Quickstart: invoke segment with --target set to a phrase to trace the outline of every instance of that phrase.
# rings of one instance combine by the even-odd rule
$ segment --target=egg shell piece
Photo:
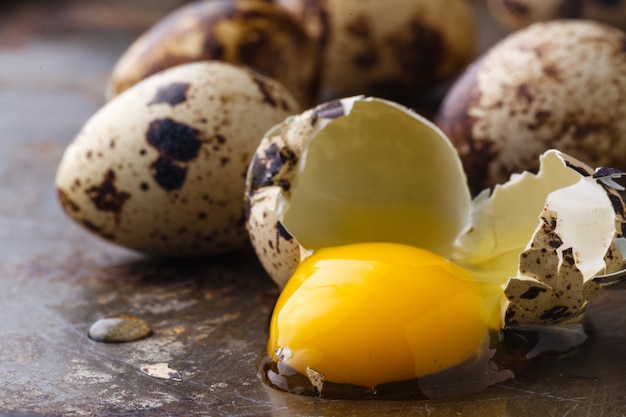
[[[268,1],[254,0],[205,0],[191,2],[174,10],[137,38],[121,56],[113,69],[109,82],[107,95],[111,98],[148,76],[171,67],[189,62],[208,60],[216,60],[250,67],[280,82],[304,105],[312,105],[317,96],[321,66],[321,58],[318,45],[291,14]]]
[[[535,24],[512,34],[499,42],[469,67],[448,92],[437,114],[436,123],[447,134],[458,150],[468,176],[473,195],[477,195],[482,189],[506,182],[511,174],[529,170],[537,172],[539,155],[549,149],[558,149],[593,166],[604,166],[624,169],[626,126],[626,102],[622,99],[626,94],[626,35],[617,29],[594,22],[577,20],[559,20]]]
[[[590,167],[575,159],[552,149],[542,155],[539,174],[526,172],[513,177],[508,183],[495,187],[492,196],[485,192],[476,198],[472,218],[472,228],[457,241],[457,252],[453,259],[462,265],[470,265],[480,281],[503,282],[506,299],[503,308],[504,322],[508,325],[551,324],[575,319],[583,313],[586,303],[598,294],[602,286],[620,282],[616,277],[604,283],[596,276],[620,272],[626,276],[624,257],[615,240],[623,238],[624,222],[624,204],[614,188],[605,184]]]
[[[89,230],[110,241],[129,248],[152,254],[170,256],[192,256],[219,253],[241,247],[247,243],[242,197],[247,167],[256,147],[266,130],[289,115],[300,111],[297,102],[285,88],[275,81],[245,68],[218,62],[197,62],[174,67],[145,79],[109,102],[88,120],[64,154],[57,171],[56,184],[61,204],[70,217]]]
[[[455,242],[455,253],[452,259],[463,265],[473,265],[483,280],[502,281],[516,274],[519,254],[523,251],[537,229],[538,217],[545,205],[546,198],[549,193],[563,187],[569,186],[579,181],[580,175],[576,170],[565,168],[562,154],[555,151],[548,151],[541,156],[540,169],[537,175],[527,171],[513,176],[511,180],[502,185],[496,185],[493,191],[485,190],[473,200],[471,219],[471,228]]]
[[[423,247],[447,257],[452,250],[452,243],[468,224],[470,198],[460,162],[451,144],[433,124],[403,106],[378,98],[356,96],[326,103],[289,119],[269,131],[258,148],[248,171],[246,194],[248,210],[247,226],[254,246],[262,264],[277,283],[283,286],[301,260],[311,250],[328,246],[371,241],[389,241]]]

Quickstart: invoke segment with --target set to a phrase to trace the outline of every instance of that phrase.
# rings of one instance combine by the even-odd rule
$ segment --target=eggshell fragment
[[[393,99],[403,102],[415,102],[427,86],[431,86],[462,69],[473,56],[476,42],[476,32],[471,9],[465,0],[313,0],[276,0],[277,4],[284,6],[301,20],[322,48],[324,66],[322,72],[322,100],[361,94]]]
[[[152,254],[171,256],[188,256],[219,253],[241,247],[247,242],[242,196],[247,166],[266,129],[300,110],[297,103],[289,92],[277,82],[245,68],[217,62],[198,62],[181,65],[151,76],[109,102],[89,119],[65,152],[58,168],[56,184],[62,206],[70,217],[89,230],[110,241],[129,248]]]
[[[565,322],[581,317],[587,303],[597,295],[603,286],[610,285],[626,278],[626,265],[618,241],[623,240],[626,227],[624,204],[617,190],[603,179],[603,168],[595,171],[582,162],[556,151],[547,151],[541,158],[541,167],[537,175],[527,172],[515,176],[506,184],[497,186],[490,196],[486,191],[476,198],[472,218],[472,228],[457,240],[454,260],[463,265],[471,265],[479,280],[502,282],[506,299],[503,309],[503,322],[507,325],[543,325]]]
[[[150,75],[170,67],[184,63],[205,60],[218,60],[229,63],[245,65],[264,73],[280,82],[304,105],[312,105],[317,96],[321,60],[318,46],[294,17],[284,10],[267,1],[255,0],[203,0],[189,3],[175,10],[151,27],[132,44],[119,59],[110,78],[108,95],[112,97]]]
[[[400,105],[381,99],[358,96],[329,102],[286,120],[269,131],[257,149],[248,172],[246,189],[247,225],[253,245],[265,269],[280,286],[285,284],[301,260],[310,250],[358,242],[396,242],[422,247],[445,256],[452,252],[452,243],[466,226],[469,219],[470,198],[461,164],[451,144],[432,123]]]
[[[463,162],[473,194],[507,180],[511,174],[526,170],[537,171],[539,154],[549,149],[558,149],[593,166],[610,166],[623,170],[626,153],[626,101],[622,99],[626,94],[626,35],[617,29],[589,21],[564,20],[536,24],[511,35],[496,45],[468,69],[449,91],[438,112],[436,122],[455,145]]]

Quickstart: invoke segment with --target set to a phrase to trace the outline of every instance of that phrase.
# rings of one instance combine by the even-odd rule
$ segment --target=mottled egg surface
[[[242,195],[248,163],[265,131],[299,109],[294,97],[277,82],[245,68],[217,62],[199,62],[181,65],[156,74],[137,84],[109,102],[89,119],[65,152],[57,171],[56,184],[62,207],[78,223],[100,236],[120,245],[148,253],[172,256],[187,256],[218,253],[240,247],[247,242]]]
[[[119,59],[111,75],[108,94],[112,96],[118,94],[147,76],[167,68],[183,63],[204,60],[216,60],[248,66],[279,81],[304,105],[310,105],[316,99],[321,65],[318,45],[306,32],[302,26],[291,14],[267,1],[255,0],[204,0],[190,3],[172,12],[148,30],[133,43]]]
[[[301,20],[313,37],[317,39],[322,49],[324,66],[322,72],[322,99],[326,100],[359,94],[395,99],[403,102],[416,100],[416,95],[427,87],[462,69],[473,56],[475,45],[475,25],[470,7],[465,0],[390,0],[386,1],[370,0],[276,0],[278,4],[288,9]]]
[[[562,20],[544,23],[538,23],[511,35],[497,44],[467,70],[450,89],[439,110],[436,122],[454,143],[463,162],[473,193],[506,181],[512,173],[538,169],[538,155],[550,148],[558,149],[595,166],[610,166],[623,169],[626,155],[626,103],[623,98],[626,93],[626,35],[619,30],[596,22],[575,20]]]

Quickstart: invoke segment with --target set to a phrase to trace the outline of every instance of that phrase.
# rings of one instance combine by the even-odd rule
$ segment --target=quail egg
[[[356,96],[326,103],[297,115],[270,129],[256,151],[247,175],[247,226],[255,249],[268,274],[283,288],[272,316],[267,352],[260,374],[267,384],[287,391],[333,397],[349,391],[359,397],[408,388],[418,398],[466,394],[512,377],[518,372],[500,357],[507,349],[506,336],[524,329],[553,333],[559,342],[549,348],[562,353],[587,340],[582,321],[587,303],[606,286],[626,280],[625,209],[616,179],[624,172],[609,168],[595,169],[555,149],[541,154],[539,173],[523,172],[472,200],[460,159],[448,138],[433,124],[405,107],[379,98]]]
[[[169,256],[189,256],[218,253],[241,247],[249,241],[244,225],[244,208],[241,196],[248,164],[263,134],[268,128],[300,110],[294,97],[277,82],[243,67],[217,62],[197,62],[180,65],[156,74],[142,81],[110,101],[88,120],[65,151],[57,171],[56,186],[62,206],[72,219],[97,235],[122,246],[151,254]]]
[[[267,1],[255,0],[203,0],[187,4],[174,11],[150,28],[133,43],[120,58],[113,70],[109,84],[108,96],[115,96],[140,80],[154,73],[182,63],[205,60],[216,60],[248,66],[279,81],[304,105],[312,105],[317,96],[320,66],[320,53],[316,42],[310,38],[298,21],[289,13]]]
[[[510,30],[517,30],[536,22],[566,18],[576,18],[594,20],[612,25],[622,29],[626,28],[626,1],[620,0],[519,0],[512,1],[508,0],[488,0],[487,5],[492,16],[504,27]]]
[[[382,2],[375,0],[276,0],[277,4],[284,6],[300,19],[321,46],[323,58],[322,81],[322,100],[358,94],[374,95],[409,102],[416,102],[426,87],[430,87],[463,68],[473,56],[476,45],[476,31],[471,9],[465,0],[394,0]]]
[[[505,182],[512,173],[538,169],[538,156],[547,149],[559,149],[594,166],[610,166],[623,169],[626,156],[626,103],[623,99],[626,94],[626,35],[617,29],[591,21],[560,20],[544,23],[538,23],[509,36],[498,43],[468,69],[456,82],[447,94],[435,119],[437,124],[453,142],[461,157],[474,195],[484,188]]]

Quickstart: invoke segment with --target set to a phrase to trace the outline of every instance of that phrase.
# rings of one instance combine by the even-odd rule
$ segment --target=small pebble
[[[137,341],[146,338],[152,334],[152,330],[149,324],[145,321],[133,315],[120,315],[114,317],[104,318],[93,323],[89,330],[88,335],[93,341],[108,343],[117,343]]]

